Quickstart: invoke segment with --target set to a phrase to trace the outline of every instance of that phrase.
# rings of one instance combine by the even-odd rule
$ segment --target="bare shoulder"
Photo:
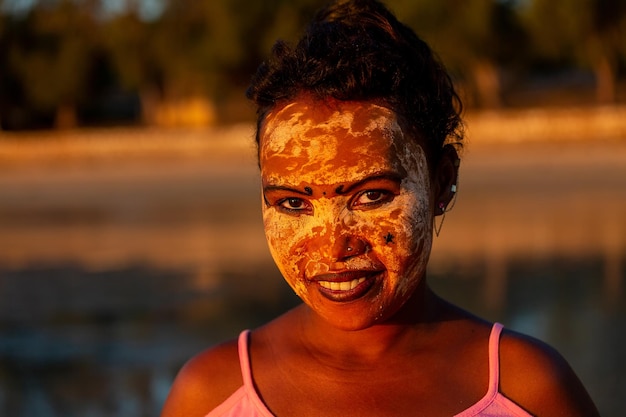
[[[239,363],[237,340],[232,340],[202,352],[190,359],[180,370],[173,384],[162,411],[161,417],[203,417],[234,393],[243,384]]]
[[[596,408],[581,382],[565,359],[552,347],[534,338],[511,331],[505,330],[502,336],[500,344],[500,385],[502,393],[526,409],[535,416],[566,416],[573,417],[580,416],[588,417],[599,416]]]

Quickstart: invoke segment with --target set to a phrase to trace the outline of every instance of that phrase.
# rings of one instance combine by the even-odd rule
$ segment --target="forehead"
[[[303,99],[292,102],[274,110],[267,115],[260,135],[260,161],[263,175],[303,175],[309,173],[317,173],[317,181],[327,183],[348,177],[352,174],[364,175],[390,169],[403,170],[403,160],[412,156],[419,146],[405,134],[394,111],[386,107],[370,102],[317,101],[309,99]]]
[[[308,97],[304,97],[278,107],[269,112],[266,116],[262,134],[273,136],[275,129],[300,127],[303,129],[314,126],[321,128],[341,127],[348,128],[354,135],[364,135],[379,127],[383,123],[389,120],[397,121],[396,113],[390,108],[368,101],[342,101],[333,99],[323,100],[316,100]]]

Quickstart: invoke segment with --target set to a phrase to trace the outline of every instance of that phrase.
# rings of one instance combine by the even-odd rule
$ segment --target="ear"
[[[453,146],[448,144],[444,146],[438,165],[436,166],[433,180],[434,200],[435,207],[434,212],[436,216],[443,214],[457,192],[457,186],[460,161],[458,154]]]

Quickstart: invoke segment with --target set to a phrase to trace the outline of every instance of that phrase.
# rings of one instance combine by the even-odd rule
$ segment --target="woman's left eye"
[[[364,206],[379,205],[393,200],[394,195],[390,192],[385,190],[366,190],[356,195],[356,196],[352,203],[352,207]]]

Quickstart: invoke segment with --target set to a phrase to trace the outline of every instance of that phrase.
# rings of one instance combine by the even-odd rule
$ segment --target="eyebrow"
[[[340,195],[349,193],[356,188],[361,187],[369,182],[381,180],[389,180],[397,183],[401,182],[402,178],[399,174],[392,172],[386,172],[367,177],[352,184],[345,189],[343,185],[338,186],[335,190],[336,193]]]
[[[400,174],[393,172],[384,172],[382,173],[369,176],[349,185],[345,190],[343,185],[339,185],[335,190],[336,194],[342,195],[350,193],[351,191],[368,183],[380,180],[388,180],[399,184],[402,180],[402,176]],[[286,191],[291,192],[305,196],[310,196],[313,194],[313,190],[309,187],[304,187],[304,190],[293,188],[288,186],[272,185],[268,185],[263,188],[264,193],[275,191]]]
[[[303,191],[298,189],[285,186],[272,185],[268,185],[263,188],[263,190],[265,193],[273,191],[287,191],[299,194],[305,196],[310,196],[314,193],[310,187],[305,187]]]

